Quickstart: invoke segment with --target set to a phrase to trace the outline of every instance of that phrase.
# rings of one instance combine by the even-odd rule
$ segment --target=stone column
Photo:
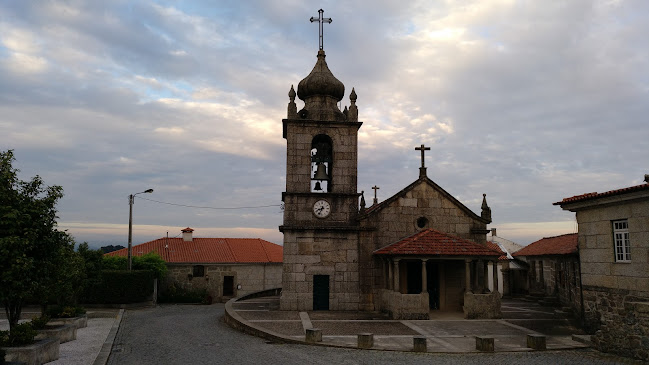
[[[466,289],[464,290],[468,293],[472,293],[471,284],[471,260],[466,258],[465,263],[465,283]]]
[[[489,290],[488,285],[489,276],[488,271],[488,263],[487,261],[483,261],[483,276],[484,274],[483,281],[483,288],[482,292],[486,294]]]
[[[499,292],[498,273],[498,266],[497,261],[492,261],[491,264],[493,271],[493,288],[492,292]]]
[[[386,265],[388,269],[388,280],[386,289],[391,290],[393,289],[394,278],[393,275],[393,269],[390,260],[386,260]]]
[[[427,259],[422,259],[422,289],[421,293],[427,293]]]
[[[394,265],[393,274],[394,280],[393,287],[394,291],[399,292],[400,292],[399,277],[399,259],[393,259]]]
[[[487,264],[487,276],[486,281],[487,285],[487,289],[492,292],[494,291],[494,284],[493,280],[494,276],[493,277],[494,271],[494,266],[490,260]]]

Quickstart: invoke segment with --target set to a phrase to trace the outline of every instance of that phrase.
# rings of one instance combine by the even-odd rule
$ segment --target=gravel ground
[[[426,354],[331,348],[315,346],[276,344],[238,332],[220,321],[224,307],[222,303],[208,306],[166,305],[155,308],[125,311],[108,363],[112,365],[132,364],[136,365],[159,364],[293,364],[366,364],[370,365],[387,364],[477,364],[481,365],[498,364],[589,364],[640,364],[634,361],[597,352],[593,350],[550,351],[484,354]]]

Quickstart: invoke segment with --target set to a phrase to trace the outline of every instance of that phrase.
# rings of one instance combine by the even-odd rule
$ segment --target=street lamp
[[[128,259],[127,268],[130,272],[132,269],[132,221],[133,211],[134,197],[139,194],[146,193],[152,193],[154,189],[148,189],[144,191],[134,194],[129,194],[129,221],[128,244]]]

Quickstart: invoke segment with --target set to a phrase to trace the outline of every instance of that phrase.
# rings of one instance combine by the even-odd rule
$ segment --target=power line
[[[259,206],[237,207],[217,207],[201,206],[197,206],[181,204],[172,203],[159,201],[138,196],[139,199],[141,199],[162,204],[184,207],[193,208],[207,209],[220,210],[226,210],[249,209],[264,208],[271,207],[280,207],[282,204],[267,205]]]

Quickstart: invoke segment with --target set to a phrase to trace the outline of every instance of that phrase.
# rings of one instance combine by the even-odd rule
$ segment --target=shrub
[[[5,357],[6,353],[5,350],[4,350],[0,348],[0,365],[4,365],[5,363]]]
[[[172,284],[164,292],[160,294],[158,301],[161,303],[194,303],[211,304],[211,299],[208,295],[206,289],[191,289],[179,288]]]
[[[154,274],[150,271],[103,270],[101,282],[87,289],[84,300],[86,303],[119,304],[143,302],[149,300],[153,292],[153,286]]]
[[[68,306],[52,305],[47,308],[47,314],[52,318],[71,318],[78,317],[86,313],[85,309],[81,307],[77,306]]]
[[[43,316],[39,316],[32,318],[31,322],[32,328],[37,329],[35,330],[44,329],[46,325],[49,321],[50,320],[50,316],[46,315],[41,315]]]
[[[21,346],[31,344],[34,342],[34,338],[37,334],[36,330],[33,329],[31,323],[26,322],[15,325],[11,331],[0,331],[0,346],[10,347]]]

